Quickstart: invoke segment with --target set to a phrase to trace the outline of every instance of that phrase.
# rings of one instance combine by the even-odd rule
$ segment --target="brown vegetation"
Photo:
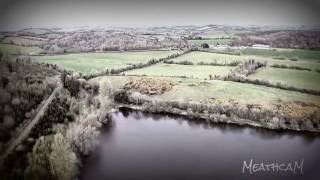
[[[315,115],[319,117],[317,118],[320,118],[320,107],[319,105],[303,103],[304,102],[289,102],[285,103],[281,103],[279,107],[280,110],[287,115],[291,117],[298,118],[303,118],[307,117],[311,115]]]
[[[128,89],[134,89],[144,94],[154,95],[157,94],[163,94],[163,93],[172,89],[173,83],[167,80],[162,79],[158,79],[143,77],[137,77],[133,78],[130,78],[129,82],[125,85],[125,88]]]

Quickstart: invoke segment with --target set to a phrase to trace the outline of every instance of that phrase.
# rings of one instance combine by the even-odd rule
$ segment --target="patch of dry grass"
[[[125,88],[132,89],[134,89],[138,91],[143,94],[154,95],[158,94],[162,94],[167,91],[171,90],[173,85],[174,85],[171,81],[163,79],[159,79],[144,77],[133,77],[135,78],[130,78],[129,82],[125,84]]]
[[[279,108],[280,110],[281,111],[287,115],[288,115],[294,118],[303,118],[312,114],[316,113],[320,111],[320,107],[319,104],[314,104],[299,102],[285,102],[287,103],[282,103]]]

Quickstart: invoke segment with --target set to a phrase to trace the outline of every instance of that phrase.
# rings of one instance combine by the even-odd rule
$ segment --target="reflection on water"
[[[145,113],[123,109],[112,115],[113,120],[112,125],[103,129],[99,146],[84,162],[84,166],[81,175],[81,179],[87,180],[98,179],[137,179],[141,180],[146,179],[219,179],[281,179],[313,179],[320,175],[318,171],[320,163],[319,159],[320,139],[316,136],[311,134],[281,131],[274,131],[258,128],[243,127],[227,124],[209,124],[201,122],[201,120],[192,120],[177,116],[158,114]],[[243,161],[250,161],[250,159],[259,162],[269,163],[276,162],[288,162],[304,160],[303,175],[281,172],[261,172],[251,175],[247,173],[243,174],[242,171]]]

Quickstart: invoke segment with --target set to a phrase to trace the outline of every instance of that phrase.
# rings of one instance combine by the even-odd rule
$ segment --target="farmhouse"
[[[253,47],[251,48],[260,49],[270,49],[270,45],[256,44],[255,44],[251,46]]]

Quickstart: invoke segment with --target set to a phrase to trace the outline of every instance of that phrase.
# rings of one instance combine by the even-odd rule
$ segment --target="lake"
[[[189,120],[183,117],[159,114],[146,113],[124,109],[119,112],[112,113],[112,124],[102,129],[100,143],[90,156],[84,159],[80,179],[85,180],[96,180],[101,179],[116,180],[125,179],[150,180],[193,179],[197,180],[206,179],[277,179],[318,179],[320,174],[320,138],[312,134],[265,130],[260,128],[242,127],[225,124],[209,124],[194,120]],[[282,163],[282,169],[276,167]],[[265,169],[266,165],[269,165],[269,170]],[[292,168],[288,168],[289,164],[292,163]],[[251,160],[253,165],[249,168]],[[254,164],[259,164],[253,169]],[[295,172],[291,171],[295,167]]]

